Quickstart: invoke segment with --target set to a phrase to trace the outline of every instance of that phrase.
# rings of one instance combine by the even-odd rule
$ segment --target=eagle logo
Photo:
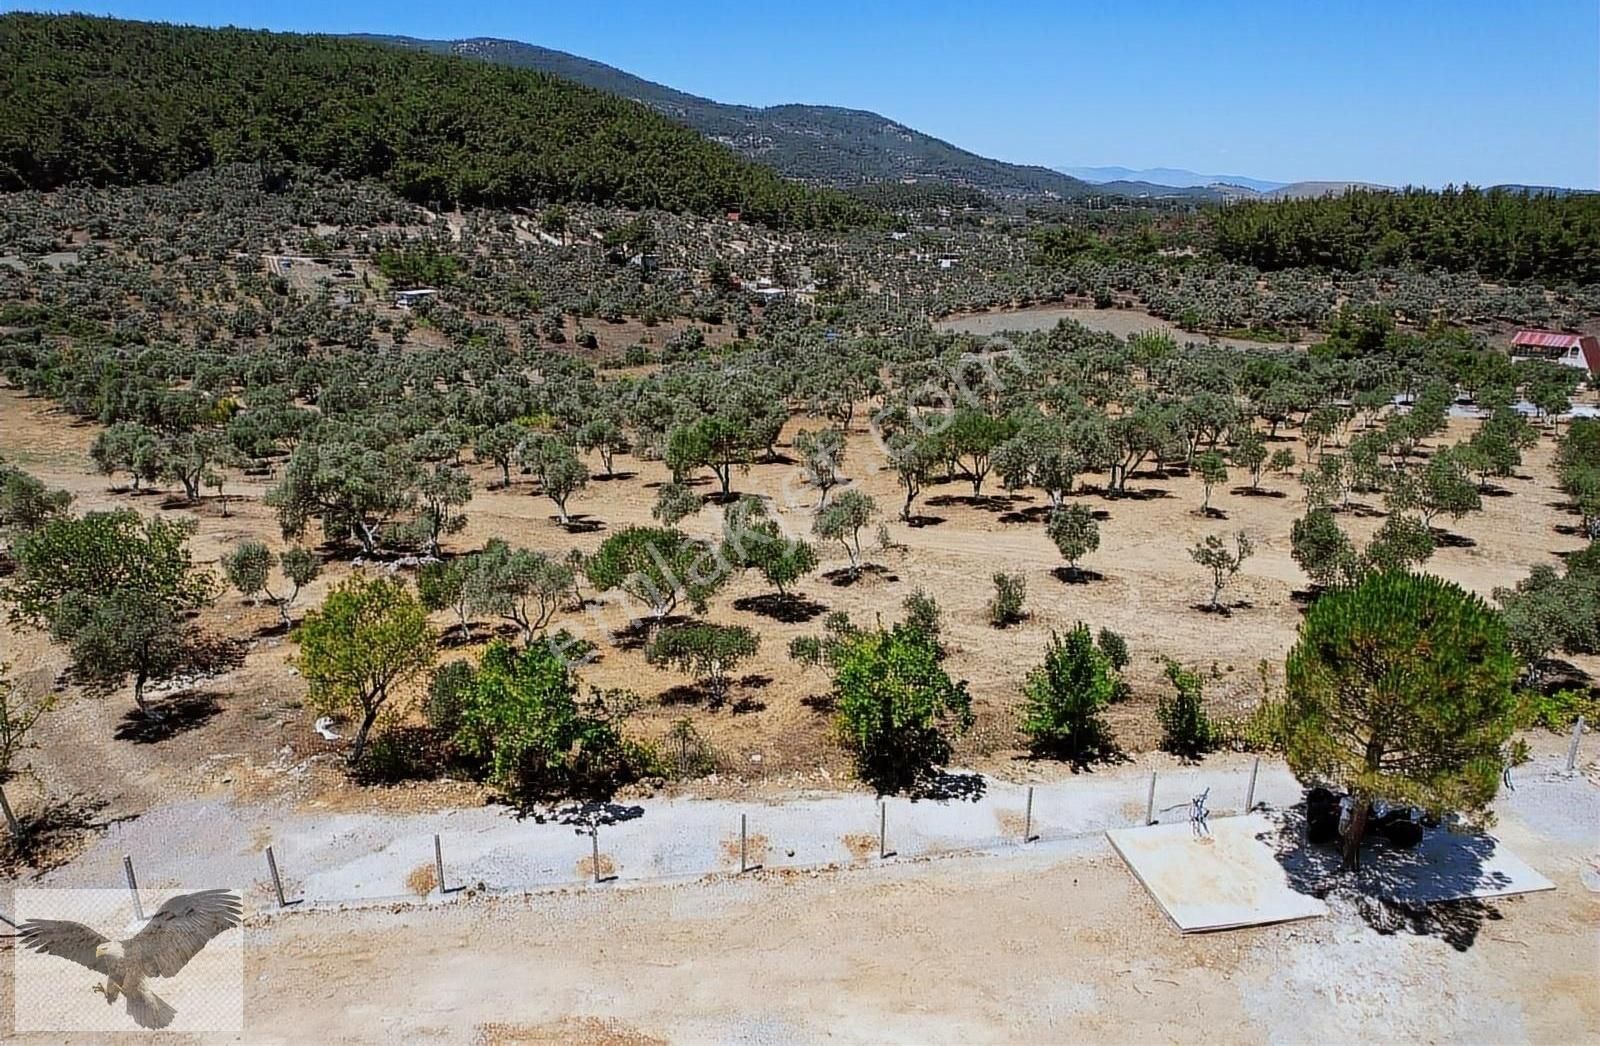
[[[124,998],[127,1014],[143,1029],[167,1028],[177,1014],[174,1008],[152,991],[145,981],[157,977],[174,978],[207,943],[228,929],[241,925],[241,898],[230,890],[207,890],[173,897],[164,903],[135,935],[118,942],[81,923],[63,920],[29,920],[17,927],[20,943],[37,952],[63,958],[106,976],[105,984],[92,984],[91,990],[103,994],[108,1005]]]

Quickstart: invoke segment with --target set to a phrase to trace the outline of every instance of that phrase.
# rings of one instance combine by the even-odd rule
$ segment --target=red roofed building
[[[1516,359],[1532,358],[1549,360],[1568,366],[1582,368],[1592,375],[1600,372],[1600,339],[1595,336],[1538,330],[1519,330],[1512,339],[1511,356]]]

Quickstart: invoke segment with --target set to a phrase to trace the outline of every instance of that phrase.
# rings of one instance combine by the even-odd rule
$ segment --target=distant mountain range
[[[762,107],[725,104],[654,83],[605,64],[544,47],[500,39],[430,40],[396,36],[360,35],[367,41],[538,70],[642,103],[787,176],[807,182],[842,187],[903,180],[936,180],[1009,197],[1077,197],[1118,190],[1094,185],[1046,167],[1012,164],[977,155],[876,113],[829,106],[796,104]]]
[[[1092,167],[1058,167],[1061,172],[1094,184],[1117,182],[1141,182],[1176,188],[1211,187],[1219,184],[1247,188],[1259,193],[1268,193],[1290,184],[1238,175],[1210,175],[1179,168],[1164,168],[1133,169],[1119,166],[1096,166]]]

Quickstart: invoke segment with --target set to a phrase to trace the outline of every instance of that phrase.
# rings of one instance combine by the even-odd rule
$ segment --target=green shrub
[[[475,675],[474,667],[467,660],[455,660],[438,667],[433,674],[423,705],[424,716],[429,725],[443,737],[453,737],[460,727]]]
[[[1023,609],[1026,593],[1026,578],[1021,574],[1009,574],[997,571],[992,578],[995,588],[995,593],[988,606],[988,615],[991,626],[1002,629],[1027,617]]]
[[[1521,695],[1522,702],[1519,711],[1519,726],[1525,728],[1539,726],[1556,733],[1565,733],[1580,715],[1592,725],[1600,715],[1600,703],[1588,692],[1572,689],[1561,689],[1549,694],[1530,690]]]
[[[1175,690],[1175,695],[1158,699],[1157,718],[1163,732],[1161,745],[1163,749],[1186,758],[1195,758],[1217,746],[1217,733],[1204,709],[1203,682],[1198,674],[1184,669],[1175,661],[1168,659],[1165,671]]]
[[[1114,699],[1118,680],[1108,658],[1095,647],[1088,627],[1080,622],[1063,638],[1054,632],[1044,662],[1030,672],[1022,690],[1025,698],[1021,724],[1036,752],[1068,759],[1077,767],[1114,751],[1109,731],[1101,717],[1102,710]]]
[[[896,791],[916,784],[951,756],[950,733],[964,731],[972,724],[971,699],[964,682],[953,682],[940,666],[940,654],[925,632],[904,622],[889,630],[879,629],[842,634],[833,657],[835,694],[841,733],[854,752],[861,777],[882,792]]]

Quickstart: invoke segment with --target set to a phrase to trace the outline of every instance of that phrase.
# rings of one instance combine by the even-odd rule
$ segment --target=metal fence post
[[[1565,766],[1566,771],[1571,772],[1575,770],[1580,741],[1584,729],[1585,721],[1581,715],[1575,720]]]
[[[15,840],[19,849],[24,849],[25,842],[22,828],[11,807],[5,794],[3,786],[0,786],[0,813],[3,813],[9,831]]]
[[[434,846],[437,884],[440,895],[443,896],[446,892],[445,876],[440,836],[435,833],[433,838]]]
[[[1146,813],[1144,822],[1147,826],[1155,823],[1154,816],[1154,804],[1157,774],[1152,772],[1150,779],[1148,792]]]
[[[593,881],[598,884],[601,880],[600,859],[598,847],[598,823],[591,826]]]
[[[127,883],[132,899],[136,917],[140,922],[145,919],[134,870],[130,855],[124,855],[124,866]]]
[[[1034,786],[1029,786],[1027,793],[1023,839],[1024,845],[1032,840],[1031,826],[1034,792]]]
[[[742,874],[747,871],[748,866],[747,861],[747,815],[741,812],[740,845],[740,873]]]
[[[886,836],[886,802],[880,800],[880,859],[884,859],[887,857]]]
[[[279,872],[272,847],[268,845],[265,851],[266,859],[279,909],[287,907]]]
[[[1254,798],[1261,758],[1257,757],[1253,763],[1248,786],[1244,812],[1248,814],[1253,811],[1255,803]]]

